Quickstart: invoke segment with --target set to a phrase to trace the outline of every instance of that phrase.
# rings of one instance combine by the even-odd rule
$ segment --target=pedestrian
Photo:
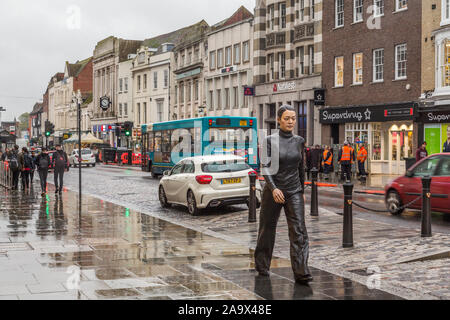
[[[359,175],[363,177],[364,177],[367,175],[365,169],[365,164],[367,160],[368,156],[368,153],[363,144],[358,152],[357,158]]]
[[[450,124],[447,128],[447,141],[444,143],[443,150],[444,153],[450,153]]]
[[[37,157],[36,156],[35,151],[31,151],[32,165],[33,163],[32,168],[30,172],[30,185],[33,185],[34,176],[36,168],[36,161]]]
[[[416,162],[420,162],[422,160],[428,157],[428,152],[426,148],[427,148],[427,142],[423,142],[423,143],[419,149],[417,149],[416,154]]]
[[[19,179],[21,171],[20,162],[19,164],[18,155],[19,146],[17,145],[16,144],[12,150],[10,150],[8,157],[7,155],[7,160],[9,163],[9,167],[11,171],[12,175],[12,181],[13,187],[12,185],[12,190],[18,190]]]
[[[36,161],[35,163],[37,168],[40,180],[42,195],[43,197],[46,193],[47,187],[47,179],[50,162],[50,158],[45,147],[43,147],[41,153],[37,156]]]
[[[351,181],[351,169],[353,156],[353,152],[352,149],[347,141],[345,141],[344,144],[339,153],[339,162],[341,165],[341,180],[344,181]]]
[[[327,180],[329,180],[329,174],[331,173],[332,169],[333,159],[333,155],[331,151],[331,148],[327,146],[325,146],[325,150],[323,153],[323,163],[325,178]]]
[[[0,160],[3,162],[5,162],[7,157],[10,150],[7,148],[5,148],[5,151],[1,156]]]
[[[30,187],[30,173],[32,169],[33,165],[33,161],[26,147],[23,147],[21,152],[18,157],[19,163],[21,170],[22,190],[27,191]]]
[[[62,150],[61,145],[56,145],[56,151],[53,156],[52,159],[52,166],[54,169],[55,194],[62,194],[63,184],[64,172],[68,169],[69,165],[67,154]]]
[[[270,268],[275,243],[276,227],[283,207],[286,215],[289,231],[291,262],[295,280],[300,283],[306,283],[313,280],[308,266],[309,252],[309,240],[305,222],[305,208],[304,185],[305,181],[304,160],[305,139],[293,134],[297,118],[295,110],[292,106],[284,105],[278,110],[277,119],[279,123],[279,132],[267,138],[264,143],[265,152],[263,154],[268,155],[269,159],[277,159],[278,164],[270,161],[263,165],[262,170],[266,183],[263,193],[257,244],[255,252],[255,268],[259,275],[265,277],[270,276]],[[276,150],[277,155],[272,155],[272,150]]]

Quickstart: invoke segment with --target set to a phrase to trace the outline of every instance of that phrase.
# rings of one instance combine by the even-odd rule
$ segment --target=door
[[[434,188],[435,194],[442,195],[446,195],[446,198],[436,198],[432,200],[433,208],[437,209],[438,211],[442,211],[450,213],[450,157],[445,156],[447,157],[443,157],[435,176],[433,179],[432,184]]]
[[[172,170],[166,181],[165,188],[166,195],[169,202],[178,202],[177,191],[178,186],[179,188],[179,182],[178,182],[182,171],[183,165],[183,163],[178,163]]]
[[[434,177],[437,169],[441,158],[437,157],[434,157],[424,161],[412,170],[413,177],[409,178],[405,181],[404,190],[404,200],[405,198],[404,204],[408,204],[410,202],[414,200],[422,194],[422,178],[426,176]],[[431,188],[431,193],[436,193],[436,185],[433,177]],[[422,204],[422,200],[418,200],[414,205],[413,208],[421,208]],[[432,199],[432,208],[437,204],[436,199]]]
[[[413,132],[411,131],[401,130],[403,131],[390,131],[390,149],[389,153],[390,157],[390,173],[396,175],[400,175],[404,174],[406,170],[406,166],[405,159],[412,157],[413,153],[412,145],[413,143]]]
[[[188,160],[183,162],[184,164],[182,168],[181,172],[177,177],[174,184],[174,187],[177,191],[176,198],[176,202],[187,204],[187,195],[189,183],[190,182],[195,179],[195,164],[191,161]]]

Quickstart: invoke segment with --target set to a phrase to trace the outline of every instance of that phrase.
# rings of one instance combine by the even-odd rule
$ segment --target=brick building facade
[[[396,174],[403,173],[405,169],[405,159],[413,157],[417,144],[417,129],[414,121],[417,111],[417,105],[421,92],[421,29],[422,5],[420,1],[365,1],[357,0],[353,1],[335,0],[325,2],[323,8],[323,63],[324,67],[323,82],[326,93],[326,106],[320,113],[320,121],[322,125],[322,143],[329,145],[340,145],[346,140],[354,144],[357,150],[363,143],[368,146],[369,156],[369,171],[373,173],[387,173]]]

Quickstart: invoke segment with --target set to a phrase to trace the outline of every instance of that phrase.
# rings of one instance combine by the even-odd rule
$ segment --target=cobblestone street
[[[419,229],[404,228],[364,219],[354,219],[355,249],[342,249],[342,217],[321,208],[319,219],[313,219],[307,213],[307,224],[311,242],[311,265],[341,277],[351,279],[365,285],[375,279],[380,279],[380,289],[407,299],[447,299],[450,291],[449,250],[450,237],[445,234],[435,233],[432,239],[421,239]],[[248,224],[245,206],[228,208],[223,211],[209,211],[199,217],[191,217],[184,208],[179,207],[169,210],[161,209],[157,196],[157,180],[150,179],[147,174],[135,169],[126,169],[106,167],[101,167],[91,170],[84,170],[83,192],[109,202],[114,203],[187,228],[249,248],[255,248],[257,224]],[[289,250],[286,221],[282,215],[278,229],[275,253],[278,257],[289,259]],[[66,184],[69,189],[77,190],[77,174],[72,170],[66,177]]]
[[[391,300],[400,298],[378,290],[371,290],[358,283],[315,268],[311,271],[316,280],[309,287],[295,284],[288,259],[278,258],[273,259],[271,279],[258,277],[254,270],[253,251],[246,246],[218,238],[89,196],[85,196],[80,213],[77,207],[77,196],[75,192],[67,191],[61,196],[50,195],[41,199],[35,192],[28,193],[3,191],[0,195],[2,202],[0,213],[0,299],[53,300],[116,299],[185,300],[260,300],[264,299],[303,300],[331,300],[338,299]]]

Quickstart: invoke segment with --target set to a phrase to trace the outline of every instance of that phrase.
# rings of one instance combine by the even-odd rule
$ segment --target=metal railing
[[[2,162],[4,161],[0,162],[0,186],[10,189],[12,188],[12,173],[10,169],[9,168],[8,162]]]

